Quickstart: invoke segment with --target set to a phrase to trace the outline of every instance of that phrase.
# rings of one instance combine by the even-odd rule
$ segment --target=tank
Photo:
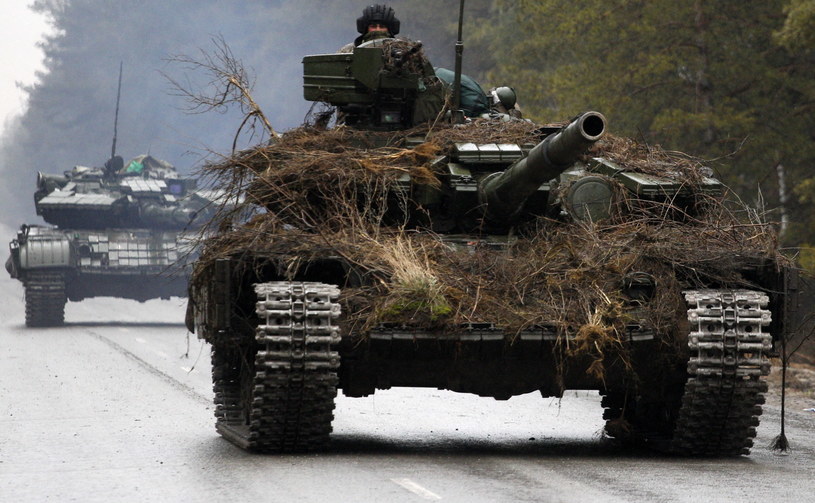
[[[217,432],[243,449],[264,452],[310,451],[329,447],[336,393],[356,398],[397,386],[439,388],[503,400],[530,392],[558,398],[567,388],[600,392],[608,436],[685,456],[737,456],[749,453],[761,410],[772,353],[790,328],[789,315],[797,307],[797,271],[775,250],[769,226],[741,221],[723,186],[702,163],[610,134],[605,116],[592,110],[560,124],[540,125],[491,113],[459,123],[439,105],[438,84],[418,46],[404,40],[385,40],[347,53],[304,57],[305,99],[325,102],[338,110],[338,127],[301,128],[287,133],[273,145],[261,145],[217,166],[227,191],[245,198],[248,220],[222,211],[211,226],[222,230],[204,244],[191,276],[187,326],[211,344]]]
[[[122,157],[114,157],[101,168],[77,166],[61,175],[38,174],[34,196],[36,211],[49,225],[22,225],[10,247],[6,268],[12,277],[22,282],[25,290],[26,326],[58,326],[64,324],[64,308],[68,300],[77,301],[96,296],[108,296],[139,300],[185,296],[189,266],[184,262],[193,257],[190,236],[212,206],[214,196],[210,191],[198,190],[195,179],[180,176],[172,165],[148,155],[141,155],[124,164]]]

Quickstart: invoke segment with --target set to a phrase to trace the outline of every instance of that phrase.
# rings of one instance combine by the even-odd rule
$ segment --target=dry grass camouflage
[[[533,326],[553,326],[570,352],[589,353],[601,363],[605,353],[623,348],[625,324],[637,323],[652,329],[668,344],[676,340],[674,330],[687,318],[681,290],[707,286],[760,288],[746,281],[741,271],[752,264],[787,263],[778,250],[774,229],[737,201],[696,193],[692,215],[668,202],[642,201],[620,186],[611,219],[600,222],[577,222],[541,217],[516,227],[500,247],[487,242],[463,247],[393,217],[393,207],[411,207],[410,190],[405,190],[404,176],[408,174],[414,186],[441,186],[443,173],[434,171],[432,161],[448,152],[457,141],[526,144],[540,142],[542,127],[531,123],[477,120],[462,126],[438,125],[409,131],[374,133],[339,127],[329,130],[307,127],[292,130],[270,144],[243,151],[204,168],[205,175],[232,195],[209,227],[191,283],[195,289],[209,281],[216,258],[239,258],[246,252],[269,261],[289,279],[314,259],[340,257],[364,276],[363,286],[342,288],[344,333],[361,337],[382,322],[406,322],[424,327],[454,331],[466,323],[491,322],[514,334]],[[654,174],[682,182],[691,192],[707,173],[699,159],[609,135],[595,145],[588,156],[603,156],[629,171]],[[638,309],[625,309],[624,285],[641,274],[656,279],[655,298]],[[415,148],[406,148],[407,138],[424,136],[425,141]],[[243,267],[258,267],[257,259]]]

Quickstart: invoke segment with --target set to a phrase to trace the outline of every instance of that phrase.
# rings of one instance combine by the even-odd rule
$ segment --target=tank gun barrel
[[[527,199],[535,193],[542,184],[553,179],[576,162],[578,158],[588,150],[590,146],[602,137],[606,129],[606,120],[602,113],[591,111],[582,114],[559,131],[548,136],[531,150],[527,156],[517,161],[504,171],[492,174],[484,178],[479,185],[479,195],[481,204],[485,206],[485,219],[495,222],[505,222],[515,216]]]
[[[35,204],[50,193],[57,189],[61,189],[67,185],[69,181],[68,177],[61,175],[55,175],[43,174],[42,172],[38,172],[36,183],[37,189],[34,194]]]
[[[56,189],[64,187],[69,182],[69,178],[63,175],[59,175],[45,174],[39,171],[37,175],[36,185],[38,190],[42,190],[50,192]]]
[[[149,227],[172,228],[183,228],[189,225],[195,219],[197,212],[192,208],[181,206],[163,206],[151,203],[141,205],[141,218],[144,224]]]

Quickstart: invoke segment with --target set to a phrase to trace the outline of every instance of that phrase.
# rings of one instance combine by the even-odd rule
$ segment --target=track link
[[[665,398],[661,405],[637,403],[636,393],[606,392],[602,400],[607,433],[612,437],[639,440],[656,449],[687,456],[736,456],[749,454],[759,421],[767,385],[763,377],[769,374],[770,364],[767,354],[772,348],[772,336],[763,330],[770,325],[769,299],[765,293],[746,290],[694,290],[684,292],[690,325],[688,345],[690,352],[687,367],[687,378],[680,399]]]
[[[298,452],[322,449],[328,444],[338,383],[339,355],[335,348],[340,341],[337,319],[341,309],[337,301],[339,289],[333,286],[317,283],[272,282],[254,285],[257,298],[256,313],[259,318],[254,344],[243,352],[213,347],[213,378],[215,394],[217,429],[223,436],[244,449],[265,452]]]
[[[57,272],[29,272],[24,284],[25,294],[25,319],[27,327],[45,327],[60,326],[64,324],[64,308],[67,301],[65,291],[65,279],[63,273]]]

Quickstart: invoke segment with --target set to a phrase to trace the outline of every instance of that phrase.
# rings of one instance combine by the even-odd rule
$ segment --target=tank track
[[[682,400],[682,404],[671,446],[673,452],[692,455],[736,455],[749,454],[762,411],[767,384],[762,378],[770,373],[770,364],[767,354],[772,349],[772,336],[761,329],[770,325],[771,314],[767,307],[770,299],[764,293],[746,290],[697,290],[683,292],[689,307],[688,318],[692,328],[688,344],[691,354],[688,364],[689,377]]]
[[[668,405],[663,412],[674,419],[667,429],[652,429],[648,418],[632,417],[633,425],[619,420],[626,415],[625,393],[610,393],[602,398],[607,433],[611,436],[620,437],[630,434],[641,436],[645,443],[655,448],[680,455],[699,456],[736,456],[749,454],[762,410],[767,384],[762,378],[770,373],[770,364],[767,354],[772,348],[772,336],[761,329],[770,325],[771,315],[767,307],[769,300],[767,294],[746,290],[695,290],[683,292],[689,307],[688,316],[691,329],[688,342],[690,353],[687,368],[688,374],[678,411],[672,411]]]
[[[60,272],[28,272],[24,285],[25,295],[25,321],[27,327],[47,327],[60,326],[64,324],[64,308],[66,303],[65,284],[64,274]]]
[[[257,297],[256,312],[261,321],[255,332],[255,344],[246,351],[231,351],[224,347],[213,347],[213,376],[216,410],[216,429],[223,436],[244,449],[262,452],[301,452],[322,449],[328,445],[338,381],[339,355],[334,347],[341,341],[337,321],[341,310],[338,303],[339,289],[333,286],[317,283],[272,282],[254,285]]]

